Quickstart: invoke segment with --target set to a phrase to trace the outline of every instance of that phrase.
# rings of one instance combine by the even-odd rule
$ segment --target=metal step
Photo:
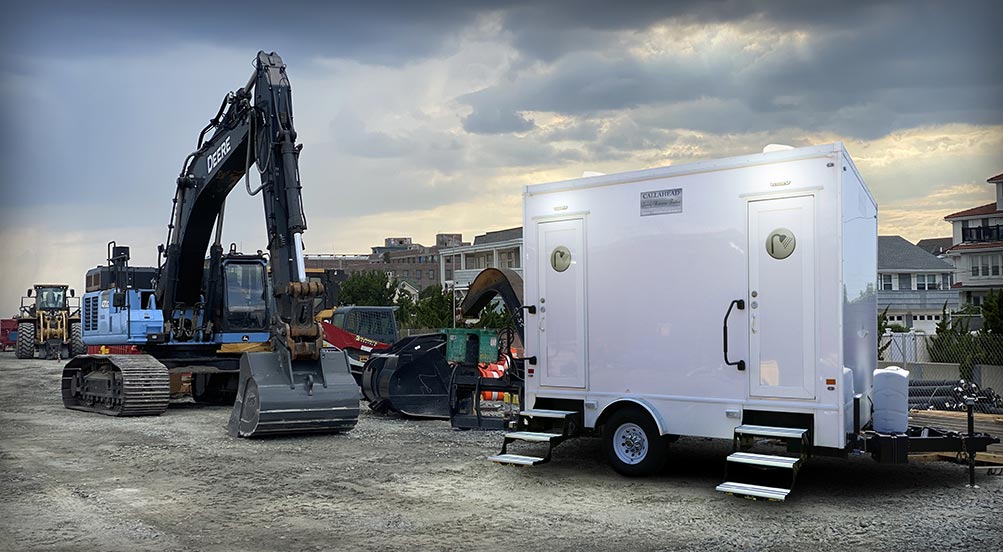
[[[531,409],[529,410],[524,410],[520,412],[520,416],[525,417],[531,417],[550,418],[561,419],[578,413],[573,411],[538,409]]]
[[[488,460],[499,464],[510,465],[531,466],[544,463],[547,459],[538,457],[528,456],[513,454],[500,454],[498,455],[488,457]]]
[[[771,467],[793,469],[801,462],[801,458],[770,455],[742,452],[735,452],[727,457],[727,461],[731,462],[755,465],[767,467]]]
[[[746,496],[769,499],[779,501],[784,501],[786,497],[791,491],[790,489],[754,485],[745,483],[725,482],[716,487],[717,491],[739,496]]]
[[[560,439],[564,435],[558,434],[536,432],[520,431],[507,433],[504,436],[506,440],[531,442],[538,443],[550,442],[556,439]]]
[[[744,435],[779,438],[786,439],[802,439],[808,430],[799,428],[788,428],[753,425],[740,425],[735,428],[735,435]]]

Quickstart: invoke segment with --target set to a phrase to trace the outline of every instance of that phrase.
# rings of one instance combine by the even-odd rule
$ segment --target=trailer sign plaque
[[[670,189],[642,192],[640,194],[640,216],[646,216],[678,213],[682,213],[682,188]]]

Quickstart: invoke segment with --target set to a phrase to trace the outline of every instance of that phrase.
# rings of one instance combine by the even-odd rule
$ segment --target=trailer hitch
[[[746,364],[744,360],[740,360],[732,362],[728,358],[728,320],[733,308],[737,307],[740,310],[744,310],[745,306],[745,301],[742,299],[736,299],[731,302],[723,321],[723,349],[725,364],[731,366],[736,366],[739,371],[744,371],[746,368]]]

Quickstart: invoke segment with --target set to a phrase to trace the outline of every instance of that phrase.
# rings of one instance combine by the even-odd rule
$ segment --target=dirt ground
[[[784,503],[745,500],[717,493],[730,443],[686,438],[674,444],[672,459],[662,476],[644,479],[624,479],[603,463],[599,440],[581,439],[558,446],[553,463],[533,468],[500,467],[484,460],[500,448],[501,433],[452,431],[447,422],[403,420],[364,412],[356,429],[347,434],[248,440],[231,439],[224,430],[230,408],[173,408],[160,417],[119,419],[63,409],[59,395],[60,362],[38,360],[18,361],[11,352],[0,354],[0,550],[477,550],[690,549],[719,550],[855,549],[884,550],[1003,550],[1003,477],[980,474],[978,490],[966,489],[967,475],[961,467],[941,462],[882,467],[868,457],[811,460],[801,472],[795,493]]]

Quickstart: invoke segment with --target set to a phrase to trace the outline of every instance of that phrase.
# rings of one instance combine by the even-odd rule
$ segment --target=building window
[[[428,279],[434,279],[434,270],[429,270],[428,269],[427,274]]]
[[[404,270],[402,274],[402,276],[406,278],[407,277],[409,276],[409,272],[408,270]]]
[[[917,290],[938,290],[937,275],[933,274],[919,274],[917,277]]]
[[[879,283],[879,289],[883,290],[888,291],[892,290],[892,274],[883,274]]]
[[[1001,274],[1001,255],[997,254],[986,254],[984,255],[975,255],[971,257],[971,276],[975,278],[999,277]]]

